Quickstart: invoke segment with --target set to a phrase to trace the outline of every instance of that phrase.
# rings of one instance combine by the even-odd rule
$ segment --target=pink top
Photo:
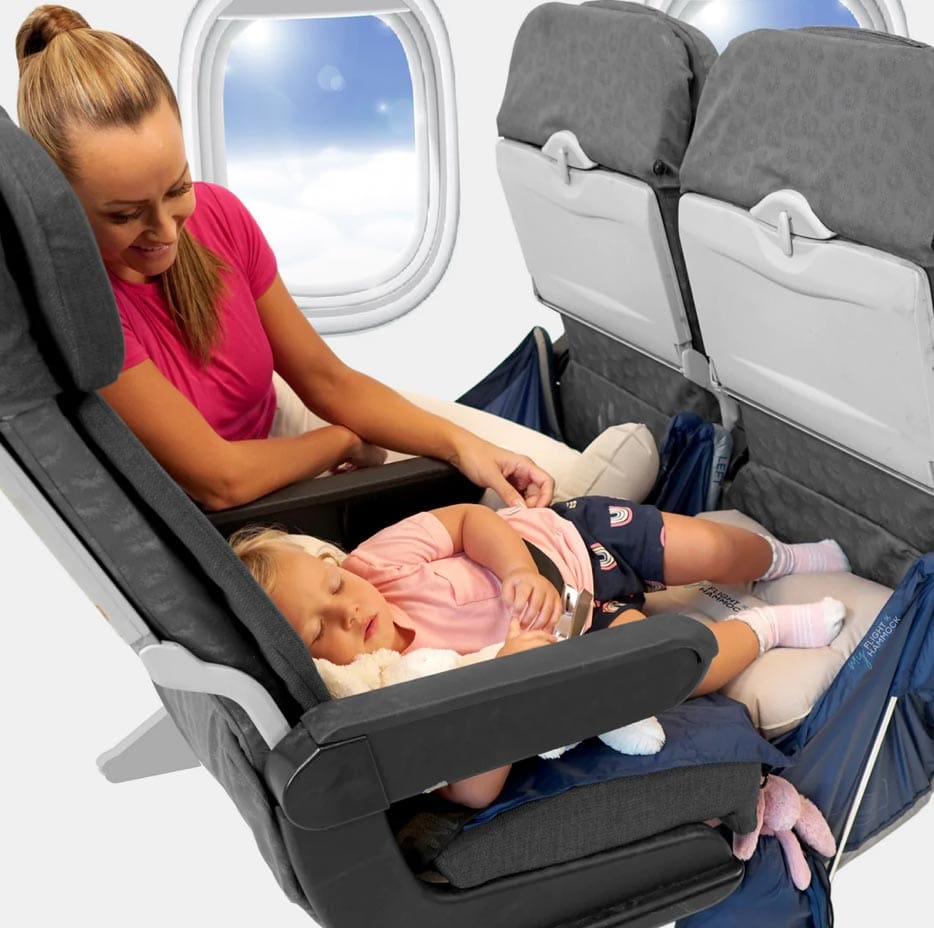
[[[198,241],[219,256],[231,268],[224,276],[227,289],[219,308],[221,337],[208,364],[204,366],[186,349],[164,300],[159,283],[130,283],[109,273],[122,323],[125,346],[124,371],[150,358],[163,375],[194,405],[219,435],[228,440],[268,437],[276,406],[272,380],[273,362],[271,349],[256,308],[256,300],[271,286],[277,271],[274,254],[254,219],[234,194],[222,187],[204,182],[195,182],[196,208],[184,226]]]
[[[341,566],[373,584],[390,603],[395,623],[416,633],[410,648],[450,648],[464,655],[505,639],[510,615],[500,596],[501,583],[493,573],[461,554],[454,555],[451,537],[440,521],[429,513],[420,513],[381,531],[350,553]],[[513,507],[498,512],[523,538],[535,544],[555,562],[565,581],[578,589],[593,590],[593,575],[588,551],[581,537],[572,524],[549,509]]]

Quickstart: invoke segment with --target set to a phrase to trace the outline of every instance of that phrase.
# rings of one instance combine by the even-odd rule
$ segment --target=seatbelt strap
[[[580,591],[565,583],[559,569],[551,558],[531,542],[524,540],[527,548],[539,572],[543,576],[554,586],[561,596],[562,612],[556,631],[565,638],[581,635],[585,624],[591,613],[592,601],[592,594],[586,590]]]

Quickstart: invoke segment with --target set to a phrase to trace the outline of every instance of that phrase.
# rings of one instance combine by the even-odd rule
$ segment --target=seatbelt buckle
[[[555,634],[560,640],[579,636],[583,631],[591,612],[593,599],[591,593],[586,590],[579,591],[574,587],[565,583],[561,595],[562,613],[555,627]]]

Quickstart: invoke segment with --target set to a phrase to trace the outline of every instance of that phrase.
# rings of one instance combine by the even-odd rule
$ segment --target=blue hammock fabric
[[[827,928],[833,924],[826,870],[821,862],[810,855],[808,861],[812,874],[811,886],[804,893],[797,890],[788,876],[780,846],[775,837],[760,837],[755,855],[746,863],[743,881],[738,889],[719,904],[676,923],[676,928],[747,928],[751,925],[760,928]]]
[[[908,572],[844,667],[801,725],[774,745],[795,763],[783,776],[820,808],[839,842],[887,705],[893,697],[897,703],[858,814],[846,843],[846,851],[855,851],[911,811],[931,790],[934,774],[934,552],[919,559]],[[775,839],[761,839],[739,889],[717,906],[678,922],[678,928],[741,928],[755,921],[757,928],[827,928],[833,922],[824,864],[810,858],[813,881],[807,893],[799,893],[789,881]]]
[[[564,441],[558,418],[558,407],[552,343],[546,331],[540,327],[535,327],[512,353],[480,382],[457,399],[459,403],[488,412],[533,429],[560,441]]]
[[[673,416],[668,426],[660,451],[660,468],[655,484],[646,501],[665,511],[691,516],[703,511],[715,510],[719,507],[720,490],[729,464],[732,451],[732,437],[722,426],[708,422],[695,413],[683,412]]]
[[[692,699],[657,716],[666,734],[666,744],[658,754],[643,756],[624,755],[608,747],[597,739],[589,739],[555,760],[531,758],[514,765],[502,792],[495,802],[471,818],[464,827],[464,831],[488,821],[499,814],[529,802],[557,795],[575,787],[603,782],[622,777],[643,775],[678,767],[712,763],[757,762],[773,767],[787,766],[791,761],[758,734],[745,706],[719,693]]]

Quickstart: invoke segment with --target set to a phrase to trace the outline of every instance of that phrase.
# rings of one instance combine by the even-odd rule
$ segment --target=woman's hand
[[[386,450],[357,438],[357,444],[353,447],[345,460],[332,469],[334,473],[342,473],[375,466],[383,465],[387,456]]]
[[[513,619],[521,629],[537,629],[545,631],[550,634],[554,629],[561,614],[561,598],[553,584],[535,570],[522,567],[511,572],[503,578],[501,595],[504,603],[511,609]]]
[[[554,491],[554,479],[528,457],[506,450],[466,432],[458,444],[457,452],[450,462],[475,484],[495,491],[508,506],[544,507],[551,503]]]
[[[557,640],[554,635],[543,630],[523,630],[514,616],[510,621],[509,629],[505,642],[495,656],[500,657],[519,653],[553,643]]]

